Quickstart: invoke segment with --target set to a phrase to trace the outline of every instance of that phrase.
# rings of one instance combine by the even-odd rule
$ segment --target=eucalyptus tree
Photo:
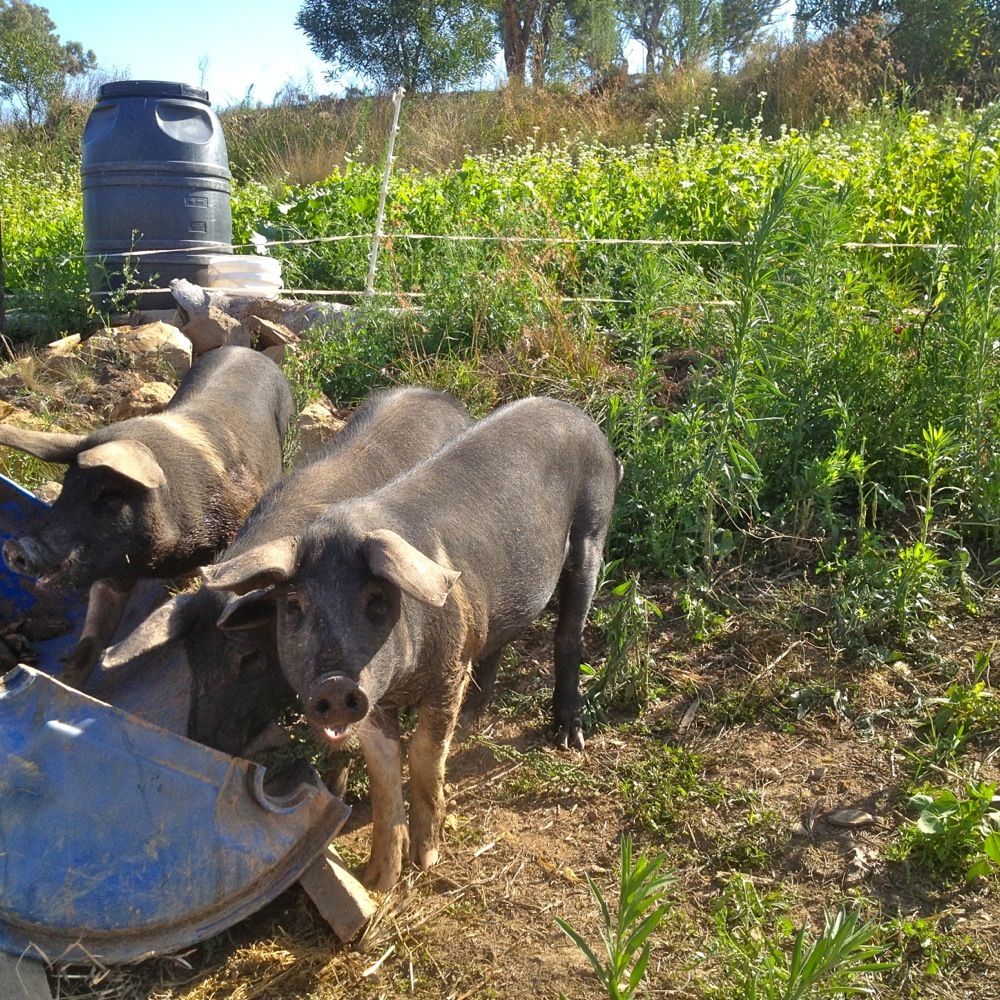
[[[619,0],[619,15],[628,36],[640,43],[644,49],[646,74],[667,73],[711,60],[719,66],[725,56],[739,57],[765,29],[773,24],[784,4],[784,0]]]
[[[487,4],[458,0],[305,0],[296,17],[296,25],[305,33],[314,52],[333,68],[327,73],[328,78],[351,72],[371,82],[377,90],[388,91],[401,84],[409,91],[436,91],[460,84],[483,73],[492,62],[495,42],[495,13]]]
[[[56,33],[56,26],[45,9],[23,0],[0,0],[0,101],[14,118],[31,126],[44,121],[51,103],[64,93],[67,77],[85,73],[96,66],[96,56],[92,50],[85,51],[79,42],[62,43]]]

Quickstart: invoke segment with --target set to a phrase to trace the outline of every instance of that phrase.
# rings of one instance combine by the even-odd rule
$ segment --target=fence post
[[[5,313],[5,282],[3,256],[2,217],[0,215],[0,337],[6,336]]]
[[[393,94],[394,113],[390,133],[374,233],[366,289],[366,296],[371,296],[373,292],[379,247],[382,231],[385,204],[388,185],[394,159],[393,151],[402,100],[406,89],[400,86]]]

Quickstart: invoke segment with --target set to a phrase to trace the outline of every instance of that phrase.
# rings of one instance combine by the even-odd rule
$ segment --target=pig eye
[[[111,485],[101,487],[97,495],[96,501],[110,505],[123,503],[125,499],[125,494],[123,490],[118,487]]]
[[[384,618],[388,611],[387,602],[383,593],[377,591],[369,594],[366,599],[365,606],[365,614],[368,619],[372,621],[377,622]]]
[[[301,600],[297,594],[288,594],[285,600],[285,609],[288,614],[295,617],[300,617],[303,613],[303,606]]]

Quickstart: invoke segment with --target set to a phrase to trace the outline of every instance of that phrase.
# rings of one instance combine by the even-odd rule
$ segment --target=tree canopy
[[[96,57],[93,51],[85,51],[79,42],[61,43],[46,9],[22,0],[0,0],[0,99],[10,110],[15,119],[33,125],[44,120],[51,103],[64,92],[67,76],[74,76],[88,71],[96,65]]]
[[[492,62],[495,40],[495,24],[492,10],[484,4],[457,0],[354,0],[349,4],[339,0],[306,0],[296,18],[296,25],[306,34],[314,52],[334,67],[329,75],[348,71],[368,79],[380,90],[390,90],[401,84],[409,91],[436,90],[458,85],[484,72]]]

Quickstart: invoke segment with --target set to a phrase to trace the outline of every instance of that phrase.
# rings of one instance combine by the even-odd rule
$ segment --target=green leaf
[[[1000,866],[1000,832],[994,832],[985,838],[983,848],[984,852],[989,859],[996,864]]]

